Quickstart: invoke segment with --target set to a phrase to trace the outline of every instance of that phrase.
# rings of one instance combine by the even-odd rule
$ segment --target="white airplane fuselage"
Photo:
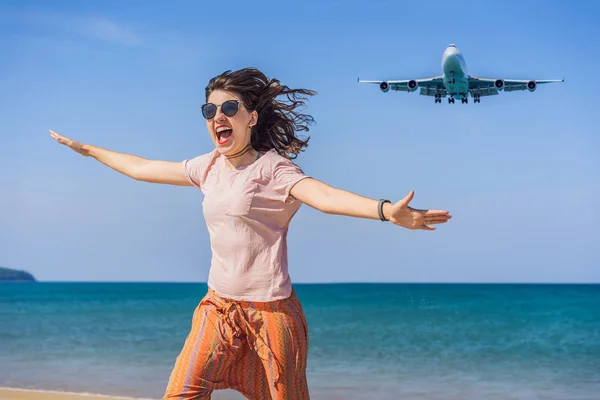
[[[449,45],[443,53],[441,67],[442,65],[443,78],[443,82],[446,88],[448,95],[460,100],[464,97],[468,97],[469,89],[469,76],[467,72],[467,66],[463,56],[458,48],[454,45]]]

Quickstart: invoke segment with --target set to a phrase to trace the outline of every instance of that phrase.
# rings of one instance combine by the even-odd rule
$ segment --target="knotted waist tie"
[[[250,348],[255,350],[258,356],[263,360],[269,362],[269,354],[276,363],[276,367],[274,384],[277,384],[283,371],[283,369],[275,354],[266,342],[266,341],[253,327],[248,319],[242,307],[241,303],[252,304],[249,302],[240,302],[220,297],[215,292],[211,290],[209,300],[216,308],[220,323],[217,329],[219,337],[223,344],[233,346],[234,337],[239,338],[244,335]],[[226,324],[231,330],[232,336],[227,335],[226,329],[223,328]]]

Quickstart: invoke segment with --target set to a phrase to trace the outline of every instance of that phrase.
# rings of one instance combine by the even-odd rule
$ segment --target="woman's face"
[[[256,124],[257,119],[257,115],[256,111],[250,112],[246,109],[239,96],[234,93],[221,90],[215,90],[209,96],[207,103],[203,107],[203,114],[206,118],[207,128],[210,135],[218,151],[224,155],[232,155],[237,153],[244,149],[250,144],[251,132],[251,127]]]

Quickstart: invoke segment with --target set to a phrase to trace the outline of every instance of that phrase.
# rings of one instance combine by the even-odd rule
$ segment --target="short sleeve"
[[[273,170],[273,178],[276,192],[281,196],[281,200],[285,203],[292,203],[295,199],[290,194],[291,189],[296,183],[305,178],[310,177],[305,174],[301,168],[287,158],[281,157],[275,164]]]
[[[187,159],[182,161],[182,166],[184,173],[188,180],[192,184],[202,190],[202,183],[203,185],[206,170],[211,158],[211,153],[207,153],[196,157],[192,159]]]

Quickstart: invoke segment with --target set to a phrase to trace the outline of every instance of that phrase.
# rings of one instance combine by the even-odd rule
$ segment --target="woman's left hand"
[[[444,210],[426,210],[416,209],[409,206],[410,201],[414,198],[414,191],[411,191],[405,198],[392,205],[389,209],[388,219],[395,224],[411,230],[419,229],[428,230],[435,230],[434,224],[446,223],[451,217],[448,211]]]

